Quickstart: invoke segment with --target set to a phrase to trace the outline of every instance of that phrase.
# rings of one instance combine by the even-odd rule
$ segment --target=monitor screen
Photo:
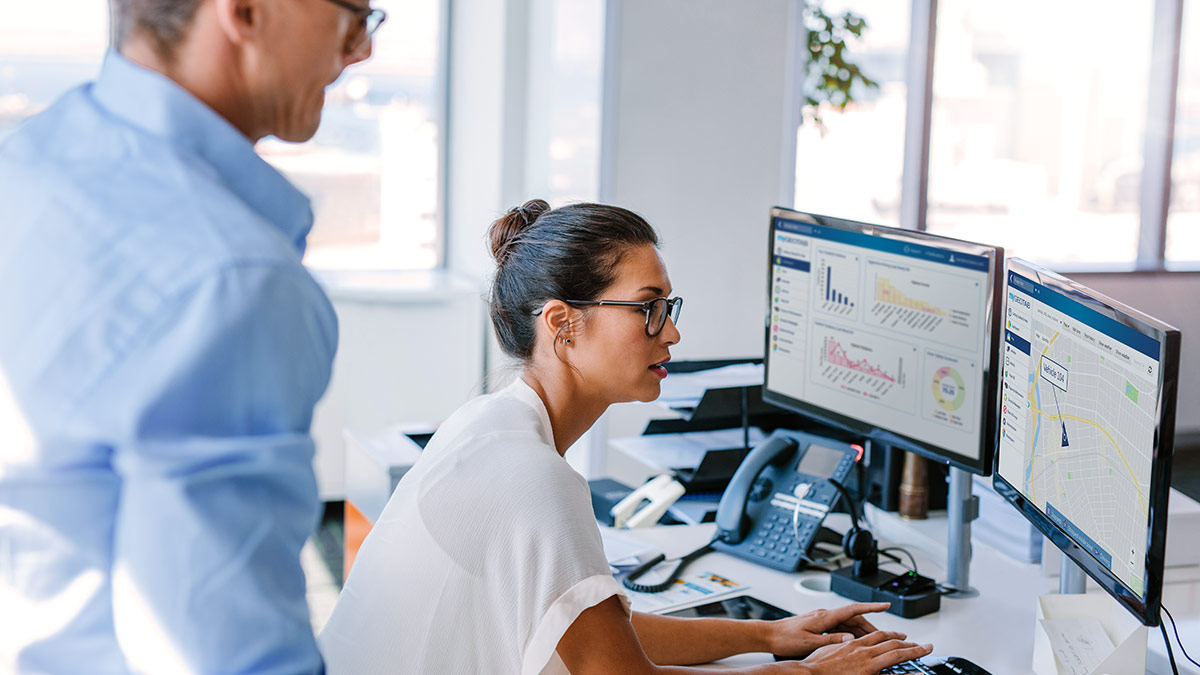
[[[1002,391],[995,481],[999,492],[1011,501],[1094,578],[1149,625],[1157,624],[1174,411],[1174,394],[1178,365],[1179,334],[1168,326],[1037,266],[1015,259],[1008,263],[1005,293]]]
[[[997,261],[1002,259],[1001,249],[921,233],[776,208],[772,210],[764,400],[900,448],[985,475],[990,472],[997,332],[994,320],[998,305]]]

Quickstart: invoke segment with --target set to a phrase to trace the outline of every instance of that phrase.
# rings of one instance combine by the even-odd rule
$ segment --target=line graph
[[[826,359],[828,363],[854,371],[877,377],[892,383],[896,383],[896,378],[888,374],[885,370],[871,365],[866,358],[853,362],[847,357],[843,345],[836,340],[830,339],[826,341]]]
[[[864,402],[880,403],[908,411],[914,411],[917,397],[910,390],[910,372],[917,362],[917,348],[889,337],[864,332],[851,327],[816,321],[813,325],[811,359],[811,379],[816,383],[853,396]]]

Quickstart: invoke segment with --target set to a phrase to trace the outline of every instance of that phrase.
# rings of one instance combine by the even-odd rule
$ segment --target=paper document
[[[695,408],[706,390],[734,387],[760,385],[764,383],[764,366],[760,364],[736,364],[724,367],[688,373],[672,373],[662,382],[658,402],[673,408]]]
[[[742,427],[710,431],[663,434],[653,434],[616,439],[612,442],[629,455],[641,458],[662,469],[693,468],[697,467],[708,450],[742,447],[744,443]],[[762,441],[765,436],[759,427],[749,427],[749,445],[753,447]]]
[[[625,534],[620,531],[604,527],[600,530],[606,557],[610,565],[618,567],[630,565],[636,565],[657,555],[660,551],[632,536]]]
[[[691,574],[685,574],[670,587],[661,593],[649,594],[626,590],[634,611],[653,613],[660,613],[699,601],[709,601],[747,589],[748,587],[709,571],[704,571]],[[645,577],[638,579],[638,583],[653,583],[654,579],[664,578],[655,576],[658,569],[671,570],[677,561],[670,561],[647,573]]]
[[[1105,631],[1099,619],[1094,617],[1076,617],[1057,619],[1042,619],[1041,623],[1049,639],[1051,647],[1060,665],[1069,675],[1087,675],[1095,670],[1114,650],[1115,646]]]

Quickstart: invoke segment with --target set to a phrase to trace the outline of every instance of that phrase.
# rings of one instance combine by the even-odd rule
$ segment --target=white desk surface
[[[943,597],[940,611],[912,620],[884,613],[870,616],[877,628],[905,632],[913,642],[934,644],[934,655],[965,657],[997,675],[1032,673],[1032,655],[1038,595],[1057,592],[1057,578],[1042,576],[1040,565],[1022,564],[976,542],[970,572],[970,585],[979,591],[978,597],[962,599]],[[837,595],[795,590],[797,580],[818,572],[782,573],[716,551],[695,560],[688,569],[713,571],[748,587],[747,593],[796,614],[845,604],[850,601]],[[1188,579],[1164,584],[1164,602],[1180,622],[1180,631],[1185,645],[1191,645],[1194,658],[1200,650],[1200,584],[1194,567],[1190,573],[1169,575]],[[676,558],[710,541],[716,526],[707,524],[696,526],[655,527],[624,532]],[[1149,673],[1170,673],[1160,631],[1156,627],[1147,634]],[[919,550],[912,549],[922,573],[942,581],[945,577],[945,561],[928,560]],[[1184,661],[1175,642],[1172,643],[1181,673],[1200,674],[1199,670]],[[745,655],[722,662],[732,664],[763,662],[764,655]]]

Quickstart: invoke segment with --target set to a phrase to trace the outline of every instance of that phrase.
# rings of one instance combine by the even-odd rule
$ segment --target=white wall
[[[396,423],[439,422],[479,391],[483,364],[483,305],[477,284],[440,273],[361,273],[335,278],[328,274],[322,277],[338,315],[340,338],[330,386],[316,409],[312,431],[317,446],[316,467],[320,497],[327,500],[344,498],[344,429],[348,427],[369,435]]]
[[[676,293],[686,298],[680,324],[682,342],[674,351],[677,358],[713,358],[762,355],[764,335],[768,210],[771,205],[792,203],[798,106],[792,66],[802,37],[798,2],[779,0],[732,2],[725,0],[610,0],[607,26],[600,183],[600,199],[632,209],[646,217],[663,235],[663,253]]]

